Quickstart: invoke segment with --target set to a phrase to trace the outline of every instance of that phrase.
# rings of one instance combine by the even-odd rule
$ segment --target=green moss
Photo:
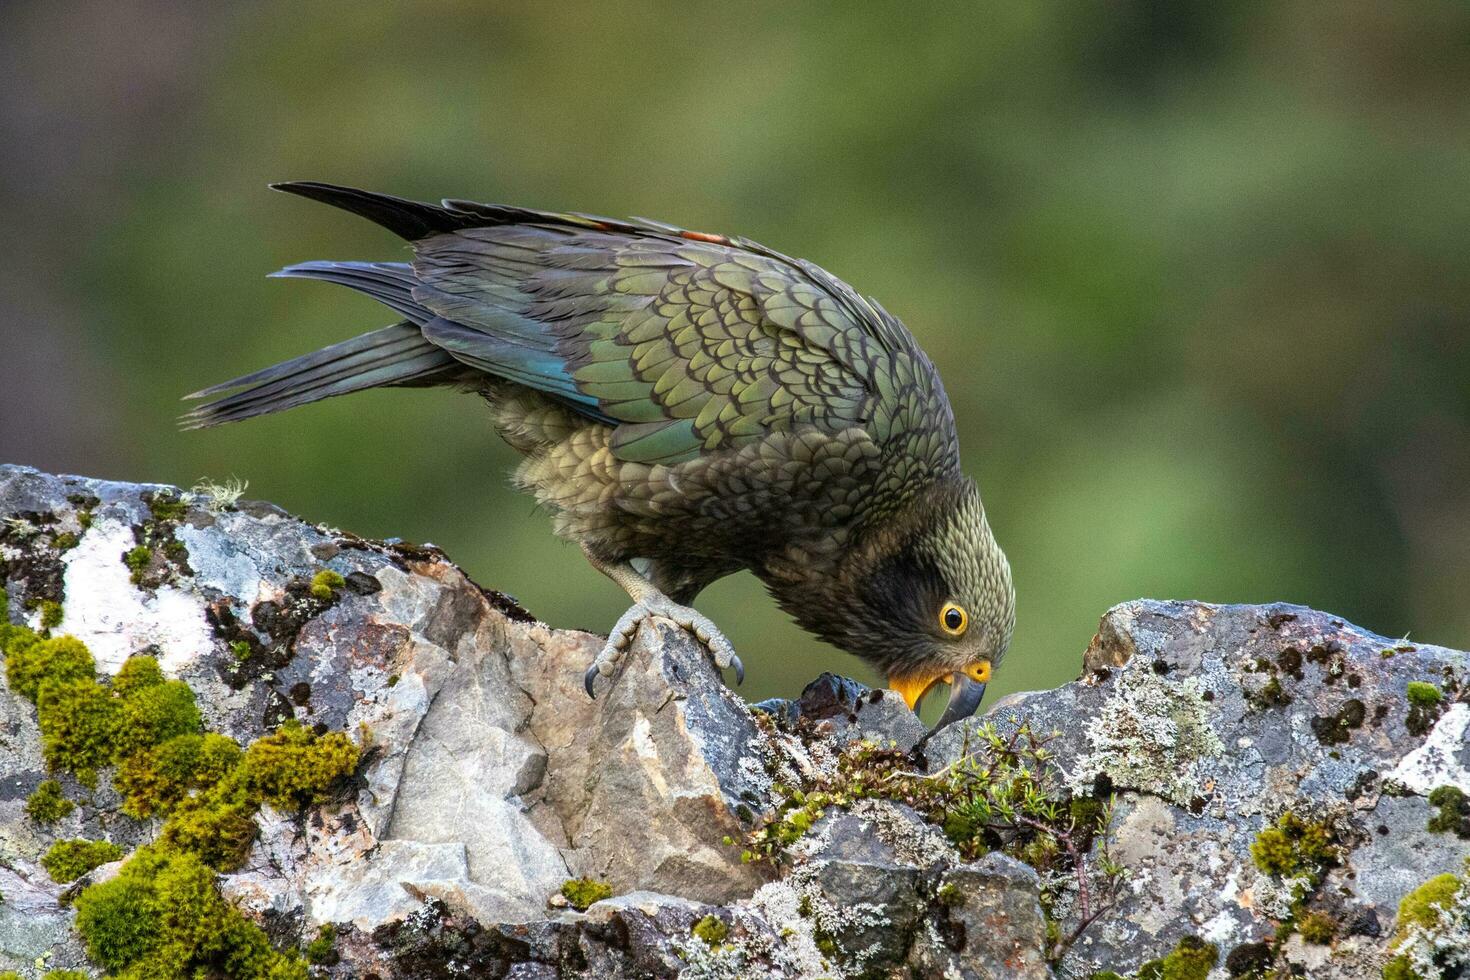
[[[304,951],[308,961],[315,965],[332,965],[338,962],[340,958],[335,946],[336,934],[334,924],[326,923],[321,926],[316,937],[306,946]]]
[[[312,803],[325,802],[338,781],[355,770],[359,757],[359,748],[342,732],[332,732],[319,736],[294,720],[288,720],[275,732],[252,743],[246,752],[243,768],[248,789],[257,798],[279,809],[296,809]]]
[[[1089,980],[1126,980],[1119,974],[1111,970],[1095,971],[1090,975]]]
[[[166,679],[156,660],[152,656],[136,655],[127,659],[112,680],[112,687],[115,693],[125,696],[135,693],[145,688],[156,686],[165,683]]]
[[[131,980],[184,976],[305,980],[306,964],[299,956],[275,951],[264,934],[219,894],[213,872],[240,866],[257,831],[254,816],[263,801],[284,809],[326,800],[338,780],[354,771],[360,752],[342,732],[319,736],[292,721],[243,750],[228,737],[199,731],[201,718],[191,690],[184,682],[167,680],[153,658],[130,657],[110,685],[98,682],[87,648],[70,637],[40,640],[22,627],[4,633],[8,675],[13,688],[36,701],[44,753],[52,768],[72,770],[82,782],[95,786],[97,767],[115,763],[124,812],[136,817],[166,816],[157,844],[137,850],[114,879],[85,888],[76,899],[76,926],[92,958],[109,970]],[[42,861],[57,880],[71,880],[124,853],[110,842],[59,841]],[[43,816],[62,815],[72,806],[54,780],[40,787],[28,807]]]
[[[77,522],[84,532],[92,527],[93,519],[93,512],[89,508],[77,511],[76,516]]]
[[[1318,911],[1313,911],[1302,917],[1297,924],[1297,930],[1306,942],[1319,945],[1330,945],[1336,933],[1337,925],[1336,920],[1326,912]]]
[[[42,980],[90,980],[89,974],[81,970],[59,969],[49,971],[43,975]]]
[[[730,930],[729,926],[724,920],[712,914],[705,916],[693,925],[692,930],[693,935],[700,939],[708,946],[712,948],[718,948],[728,938]]]
[[[7,680],[12,691],[34,702],[38,697],[42,680],[62,681],[91,679],[95,672],[93,660],[85,645],[73,637],[65,636],[40,640],[28,630],[24,634],[14,633],[6,647]]]
[[[1425,980],[1413,968],[1407,957],[1401,955],[1393,958],[1383,967],[1382,974],[1383,980]]]
[[[53,600],[42,600],[38,606],[40,613],[40,625],[42,630],[49,633],[50,630],[60,625],[64,617],[64,611],[61,603]]]
[[[0,971],[0,980],[26,980],[20,974],[14,971]]]
[[[596,902],[612,897],[613,891],[611,885],[606,882],[584,877],[567,881],[562,884],[560,892],[574,908],[584,911]]]
[[[71,882],[101,865],[120,859],[125,853],[121,847],[110,842],[81,839],[61,840],[52,845],[41,859],[41,863],[53,880],[59,883]]]
[[[53,539],[53,545],[57,550],[62,552],[70,550],[76,547],[81,542],[79,537],[75,532],[66,531],[55,535]]]
[[[964,893],[954,882],[946,882],[939,887],[936,892],[936,897],[942,905],[949,907],[955,907],[964,903]]]
[[[152,516],[157,521],[176,521],[181,520],[187,515],[189,504],[187,499],[181,496],[175,496],[158,493],[145,496]]]
[[[25,809],[28,815],[38,823],[54,823],[69,814],[74,809],[75,803],[64,796],[59,782],[53,779],[48,779],[39,784],[36,790],[28,797]]]
[[[1462,886],[1460,879],[1453,874],[1445,873],[1430,879],[1406,895],[1400,902],[1396,919],[1397,929],[1389,948],[1395,948],[1406,939],[1412,926],[1417,925],[1426,928],[1433,928],[1447,911],[1452,909],[1457,895]]]
[[[1406,694],[1409,704],[1417,707],[1431,708],[1440,704],[1442,700],[1442,694],[1439,688],[1432,683],[1416,681],[1412,681],[1407,684]]]
[[[1430,805],[1438,808],[1438,812],[1432,816],[1428,822],[1427,829],[1433,833],[1451,832],[1464,839],[1470,839],[1470,799],[1463,792],[1453,785],[1446,785],[1435,788],[1429,795],[1428,800]]]
[[[235,870],[242,864],[258,831],[254,818],[259,804],[246,790],[242,765],[205,791],[182,799],[174,808],[165,823],[160,836],[161,841],[172,848],[194,854],[211,867],[221,871]]]
[[[243,640],[237,640],[229,643],[229,647],[234,657],[238,660],[242,661],[248,659],[251,654],[251,649],[248,642]]]
[[[320,600],[331,600],[336,590],[344,587],[346,583],[344,577],[335,571],[329,569],[318,572],[311,581],[310,590],[311,594]]]
[[[1218,948],[1191,935],[1180,940],[1173,951],[1162,958],[1146,962],[1138,970],[1136,976],[1139,980],[1205,980],[1218,959]]]
[[[221,976],[238,979],[303,980],[307,975],[306,963],[295,955],[275,950],[262,930],[248,920],[218,892],[214,872],[193,854],[152,846],[138,849],[113,880],[87,887],[76,899],[76,926],[90,957],[108,970],[130,978]]]
[[[1255,865],[1263,872],[1284,878],[1307,877],[1315,886],[1323,870],[1336,862],[1338,851],[1332,831],[1325,823],[1305,821],[1292,812],[1288,811],[1281,815],[1273,826],[1263,829],[1252,844],[1250,850]]]
[[[141,585],[152,561],[153,553],[151,548],[145,545],[137,545],[124,554],[124,562],[131,571],[130,580],[134,585]]]
[[[44,681],[37,704],[38,721],[41,729],[43,754],[50,768],[74,773],[79,781],[90,788],[96,785],[96,770],[108,764],[113,758],[116,744],[118,703],[106,688],[89,678],[84,680]]]
[[[200,735],[191,733],[176,736],[130,756],[122,762],[113,784],[124,797],[122,810],[131,817],[142,818],[171,809],[191,792],[216,785],[235,769],[244,754],[233,740],[215,733]]]
[[[122,758],[180,735],[198,733],[202,721],[192,691],[184,681],[172,680],[133,689],[120,697],[115,756]]]

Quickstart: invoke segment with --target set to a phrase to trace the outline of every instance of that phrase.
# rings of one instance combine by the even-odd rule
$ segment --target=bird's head
[[[828,591],[835,616],[823,616],[815,631],[885,671],[889,686],[901,693],[911,708],[937,683],[949,682],[951,699],[938,727],[974,714],[993,670],[1010,644],[1014,623],[1015,596],[1009,564],[990,528],[975,483],[964,478],[934,487],[914,500],[900,517],[866,535],[844,560],[834,589]]]

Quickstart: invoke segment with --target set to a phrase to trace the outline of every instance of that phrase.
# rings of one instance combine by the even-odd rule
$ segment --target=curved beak
[[[951,676],[949,698],[945,711],[930,734],[935,733],[953,723],[971,717],[978,708],[983,698],[986,687],[985,683],[975,681],[962,672],[957,672]]]

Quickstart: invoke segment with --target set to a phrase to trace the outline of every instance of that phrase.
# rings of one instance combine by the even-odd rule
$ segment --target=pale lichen
[[[1078,760],[1068,780],[1074,792],[1087,793],[1099,775],[1105,775],[1117,786],[1151,793],[1184,806],[1200,796],[1212,759],[1221,756],[1225,749],[1210,723],[1209,708],[1200,679],[1191,677],[1176,681],[1155,672],[1143,664],[1133,664],[1120,675],[1113,694],[1085,729],[1091,750]]]

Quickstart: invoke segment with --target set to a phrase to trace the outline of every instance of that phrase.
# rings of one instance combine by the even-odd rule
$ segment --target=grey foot
[[[744,682],[744,666],[730,643],[710,619],[692,608],[680,605],[661,595],[643,600],[630,607],[615,623],[604,646],[584,676],[584,685],[589,697],[596,697],[594,684],[598,676],[611,674],[630,645],[640,625],[646,620],[656,616],[666,618],[692,633],[708,648],[717,667],[722,670],[734,669],[737,685]]]

